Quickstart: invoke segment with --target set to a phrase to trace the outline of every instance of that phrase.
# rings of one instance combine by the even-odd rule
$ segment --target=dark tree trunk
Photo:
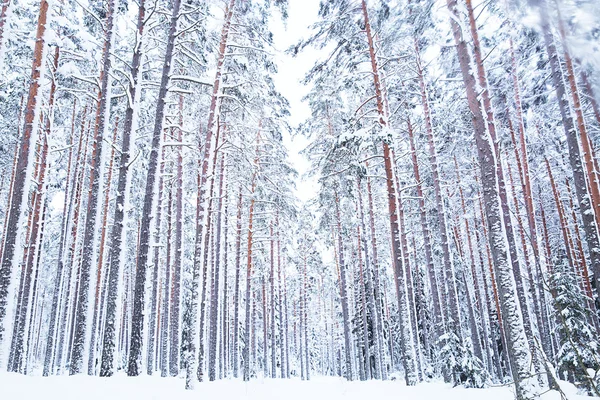
[[[131,155],[131,135],[133,130],[134,110],[135,103],[138,96],[138,84],[140,67],[142,55],[142,40],[145,23],[145,0],[139,0],[136,43],[131,66],[131,78],[128,89],[129,93],[128,99],[132,99],[126,106],[118,175],[114,215],[112,229],[110,235],[110,240],[108,274],[108,290],[106,302],[105,328],[104,328],[100,376],[106,377],[112,375],[114,370],[114,356],[116,341],[116,324],[117,302],[120,272],[120,268],[122,260],[123,232],[124,225],[126,198],[128,191],[129,162]]]
[[[61,301],[60,297],[64,273],[64,250],[70,213],[71,211],[69,199],[70,195],[72,161],[73,161],[74,148],[72,147],[69,156],[64,194],[63,211],[61,222],[60,238],[58,246],[58,261],[52,295],[52,305],[48,325],[48,332],[46,342],[46,347],[44,361],[43,376],[49,376],[53,371],[52,365],[54,356],[55,334],[56,330],[62,328],[57,326],[57,320]],[[83,130],[86,112],[85,107],[82,114],[82,129],[79,137],[79,141],[77,153],[77,160],[79,160],[82,144],[84,131]],[[70,146],[74,145],[74,131],[76,107],[76,101],[74,101],[73,110]],[[77,177],[75,173],[73,180],[76,181]]]
[[[361,178],[357,178],[358,205],[359,209],[360,227],[362,231],[361,240],[359,244],[362,248],[364,255],[365,270],[364,275],[366,275],[367,308],[372,320],[373,338],[374,366],[373,377],[376,379],[382,379],[382,350],[380,346],[382,332],[380,322],[377,316],[379,312],[378,308],[380,307],[376,300],[374,293],[373,282],[371,268],[371,261],[369,257],[368,246],[366,236],[366,226],[364,212],[361,184]]]
[[[41,0],[37,26],[33,57],[31,81],[29,89],[23,131],[20,141],[16,167],[15,179],[10,199],[11,208],[6,226],[6,236],[3,244],[2,257],[0,268],[0,344],[4,338],[4,322],[7,312],[8,292],[11,279],[12,271],[16,264],[17,239],[20,235],[20,231],[23,209],[27,200],[33,153],[31,146],[35,139],[36,120],[39,113],[38,96],[45,44],[44,39],[48,9],[48,0]]]
[[[507,233],[500,202],[498,190],[497,159],[491,134],[487,130],[481,104],[478,97],[475,78],[471,70],[471,61],[469,52],[458,22],[460,18],[457,11],[457,0],[447,0],[447,5],[451,15],[451,24],[461,70],[467,96],[468,105],[472,115],[472,121],[475,133],[475,139],[480,168],[489,235],[488,235],[499,287],[507,337],[508,351],[516,389],[517,400],[537,397],[536,388],[532,381],[530,367],[532,359],[524,329],[523,316],[519,307],[515,279],[510,268],[511,256],[507,247]]]
[[[233,341],[232,345],[233,349],[233,372],[234,378],[238,378],[239,360],[239,304],[240,282],[240,277],[241,269],[240,265],[241,251],[241,229],[242,207],[242,186],[240,185],[238,197],[236,225],[235,263],[235,269],[234,296],[233,305],[234,311],[233,334]]]
[[[275,296],[275,271],[274,248],[275,242],[273,232],[273,226],[271,221],[270,226],[270,273],[269,277],[270,289],[270,336],[271,342],[270,346],[271,350],[271,378],[276,378],[276,355],[277,351],[276,340],[276,329]]]
[[[211,287],[210,314],[210,320],[208,368],[209,380],[213,382],[216,378],[217,345],[219,298],[220,261],[221,254],[221,226],[222,216],[221,212],[223,203],[223,186],[225,166],[225,156],[222,152],[220,163],[219,184],[217,201],[216,220],[215,245],[214,266],[213,277]],[[218,156],[215,153],[215,158]]]
[[[90,271],[95,255],[95,245],[98,198],[102,179],[103,138],[106,123],[105,118],[110,103],[108,95],[111,65],[111,49],[113,36],[114,8],[114,0],[108,0],[107,5],[105,35],[102,63],[101,84],[94,128],[94,139],[90,172],[90,188],[88,196],[82,249],[81,272],[78,280],[79,288],[77,304],[75,330],[73,342],[72,356],[70,364],[70,375],[82,373],[85,340],[88,326],[87,316],[88,312],[88,295],[90,279]]]
[[[177,147],[175,189],[175,244],[173,266],[173,279],[171,304],[172,308],[171,317],[171,341],[170,372],[171,376],[177,376],[179,372],[180,356],[180,316],[181,294],[181,278],[183,245],[182,241],[183,229],[183,160],[181,147]],[[183,121],[183,96],[179,96],[179,124],[177,140],[182,143]]]
[[[410,334],[410,319],[407,305],[401,256],[398,219],[396,207],[396,189],[394,185],[393,166],[391,158],[391,150],[386,138],[383,142],[383,150],[384,166],[386,174],[389,216],[392,242],[392,260],[395,277],[395,282],[401,325],[401,334],[402,356],[406,385],[414,385],[417,381],[414,359],[413,343]],[[368,15],[366,1],[362,0],[362,10],[365,23],[365,32],[367,36],[369,47],[369,52],[374,82],[374,86],[380,125],[382,129],[390,129],[387,112],[384,106],[385,100],[382,85],[379,74],[379,69],[375,50],[375,46]]]
[[[337,245],[338,253],[337,257],[339,261],[339,275],[340,297],[342,309],[344,340],[345,362],[345,373],[346,379],[350,381],[354,380],[353,355],[352,349],[353,343],[350,326],[350,316],[348,304],[346,269],[344,258],[342,234],[341,229],[341,220],[339,199],[336,191],[335,196],[335,206],[337,230]]]
[[[152,142],[146,182],[140,230],[140,244],[136,264],[135,285],[129,355],[127,372],[128,376],[136,376],[141,373],[143,337],[146,271],[150,247],[151,234],[150,227],[152,218],[155,193],[155,183],[158,166],[158,159],[161,148],[161,137],[166,100],[177,30],[181,0],[174,0],[168,37],[163,66],[153,131]]]
[[[101,227],[101,236],[99,250],[99,256],[97,266],[97,272],[93,311],[90,346],[88,360],[88,375],[95,375],[96,358],[97,336],[98,326],[103,326],[100,322],[102,311],[100,308],[100,294],[102,291],[102,276],[107,274],[105,270],[103,273],[104,261],[104,252],[106,237],[106,232],[108,225],[108,214],[110,198],[110,190],[111,186],[115,148],[115,144],[118,128],[118,118],[116,119],[113,137],[113,144],[108,169],[107,184],[105,190],[105,194],[103,210],[103,219]]]
[[[251,184],[250,202],[248,214],[247,258],[246,278],[245,301],[245,327],[244,334],[243,371],[243,381],[249,381],[250,377],[250,337],[251,323],[255,321],[251,316],[251,289],[253,265],[252,253],[253,247],[253,223],[255,203],[255,193],[257,182],[257,177],[259,165],[259,155],[257,146],[257,151],[254,163],[256,170],[253,172]],[[258,145],[260,136],[260,131],[257,136],[257,144]]]

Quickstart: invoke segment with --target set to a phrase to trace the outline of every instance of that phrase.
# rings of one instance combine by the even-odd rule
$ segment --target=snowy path
[[[181,400],[189,399],[200,400],[426,400],[510,400],[514,398],[511,389],[507,387],[476,389],[453,388],[443,383],[426,383],[413,387],[407,387],[399,381],[373,382],[347,382],[338,378],[318,377],[308,382],[297,380],[266,380],[258,379],[247,383],[237,380],[225,380],[209,383],[197,384],[196,391],[190,392],[183,389],[184,380],[175,378],[147,377],[129,378],[121,375],[110,379],[84,376],[30,377],[16,374],[0,373],[0,399],[5,400]],[[560,396],[556,392],[543,395],[543,400],[559,400]],[[568,396],[572,400],[586,399],[582,396]]]

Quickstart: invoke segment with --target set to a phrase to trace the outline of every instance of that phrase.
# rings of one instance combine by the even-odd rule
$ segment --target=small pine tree
[[[488,378],[487,373],[481,361],[474,355],[471,343],[467,341],[463,342],[453,333],[447,333],[439,337],[441,352],[438,358],[445,361],[442,366],[443,374],[447,381],[451,381],[456,386],[460,385],[470,388],[483,388]]]
[[[594,316],[588,307],[589,301],[581,289],[578,276],[568,269],[563,261],[555,271],[551,279],[551,288],[553,293],[554,305],[557,311],[558,319],[557,329],[560,345],[558,356],[558,372],[576,386],[584,390],[589,394],[597,394],[600,389],[600,348],[595,330],[590,322]]]

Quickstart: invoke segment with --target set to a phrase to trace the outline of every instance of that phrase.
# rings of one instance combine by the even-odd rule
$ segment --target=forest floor
[[[29,376],[2,372],[0,376],[0,399],[5,400],[179,400],[191,399],[256,400],[429,400],[510,400],[515,398],[510,386],[475,389],[455,388],[443,383],[423,383],[413,387],[406,387],[401,380],[389,381],[348,382],[339,378],[325,377],[316,377],[307,382],[296,379],[287,380],[277,379],[256,379],[247,383],[240,380],[227,379],[214,382],[197,383],[195,391],[184,391],[184,380],[179,378],[167,378],[144,376],[133,378],[122,375],[109,378],[82,376],[55,376],[47,378],[39,376]],[[575,389],[566,383],[564,389],[569,400],[582,400],[591,398],[575,394]],[[543,395],[541,400],[560,400],[560,394],[554,391]]]

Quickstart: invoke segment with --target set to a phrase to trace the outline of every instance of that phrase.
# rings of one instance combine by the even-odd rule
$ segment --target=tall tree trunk
[[[33,301],[35,297],[35,289],[37,285],[38,269],[35,269],[35,277],[32,277],[36,253],[41,251],[42,242],[41,241],[44,219],[46,212],[45,205],[43,209],[41,204],[45,204],[46,196],[45,177],[48,165],[49,139],[53,117],[54,100],[57,85],[56,80],[52,79],[45,122],[45,126],[42,130],[41,145],[41,152],[37,174],[35,178],[36,184],[32,197],[32,208],[30,212],[31,221],[28,247],[24,249],[24,262],[25,279],[21,283],[22,292],[18,295],[23,298],[17,311],[16,339],[13,335],[13,345],[15,349],[10,351],[15,355],[12,372],[22,371],[24,353],[24,338],[26,327],[26,318],[28,313],[30,293]],[[54,52],[52,67],[53,77],[58,67],[60,50],[57,45]],[[33,316],[34,304],[32,304],[30,312]],[[30,290],[33,278],[33,290]],[[39,216],[41,210],[43,215]]]
[[[371,243],[373,258],[373,273],[374,299],[377,305],[376,310],[376,317],[381,330],[379,347],[382,352],[381,380],[387,380],[387,366],[385,360],[383,339],[384,337],[383,311],[381,307],[382,301],[382,297],[380,289],[379,269],[379,265],[377,247],[377,240],[375,230],[375,224],[374,209],[372,191],[370,176],[367,174],[367,194],[369,213],[369,219]]]
[[[146,272],[151,238],[150,226],[152,218],[155,193],[155,182],[157,173],[159,152],[161,151],[161,137],[166,100],[177,30],[181,0],[174,0],[168,37],[163,66],[155,118],[144,198],[140,232],[140,246],[136,263],[135,287],[132,322],[132,329],[130,339],[130,348],[127,372],[128,376],[138,376],[141,372],[143,336]]]
[[[95,256],[95,244],[97,221],[98,196],[101,189],[103,153],[103,140],[105,131],[107,111],[110,107],[109,90],[111,63],[111,51],[113,36],[114,10],[114,0],[108,0],[107,4],[105,37],[102,61],[101,84],[95,122],[94,139],[92,154],[92,162],[90,170],[90,189],[88,196],[83,242],[81,266],[81,273],[79,279],[79,290],[77,304],[75,332],[73,343],[72,358],[70,364],[70,375],[82,373],[84,349],[88,327],[87,315],[89,303],[88,299],[91,267]]]
[[[478,195],[478,206],[483,232],[483,238],[480,237],[479,230],[475,230],[476,234],[476,238],[480,248],[483,244],[486,253],[488,269],[489,269],[488,290],[491,286],[491,292],[493,296],[494,303],[497,319],[499,333],[502,345],[502,357],[506,367],[507,371],[510,370],[510,363],[508,355],[508,348],[505,330],[502,323],[502,318],[501,309],[496,278],[495,278],[493,258],[491,252],[488,238],[489,237],[486,225],[486,219],[484,214],[483,197],[479,192]],[[491,315],[492,305],[491,301],[488,301],[488,308],[490,311],[490,327],[494,323]],[[482,272],[482,276],[487,276],[485,270],[483,260],[481,264]],[[474,176],[477,184],[479,183],[476,173]],[[498,346],[496,345],[494,347],[498,352]]]
[[[40,262],[43,254],[44,230],[48,208],[48,198],[45,192],[42,200],[44,204],[41,219],[39,223],[39,231],[36,243],[37,251],[36,249],[35,274],[33,281],[33,285],[31,298],[32,304],[31,310],[29,314],[29,320],[27,324],[27,335],[24,341],[24,356],[22,370],[24,375],[29,375],[32,368],[32,356],[35,351],[34,347],[33,339],[35,332],[35,322],[37,314],[43,312],[43,303],[40,307],[40,294],[38,289],[39,287]]]
[[[66,256],[67,260],[68,272],[64,282],[66,293],[63,297],[64,299],[64,304],[61,310],[60,320],[58,324],[60,328],[56,362],[57,367],[62,368],[63,350],[68,335],[70,342],[71,335],[68,334],[72,318],[69,320],[69,306],[75,310],[77,285],[72,283],[73,280],[77,281],[79,274],[79,269],[76,260],[77,245],[79,234],[79,224],[81,209],[81,204],[86,168],[88,161],[88,156],[90,133],[90,122],[88,119],[87,129],[84,133],[84,121],[82,121],[82,131],[81,136],[86,136],[83,155],[79,164],[79,158],[74,176],[75,182],[75,189],[73,192],[71,201],[73,205],[73,221],[71,225],[71,241]],[[70,344],[67,348],[67,353],[70,353]],[[71,296],[72,287],[76,290]]]
[[[208,367],[209,380],[213,382],[216,378],[217,346],[219,295],[220,263],[221,259],[221,231],[223,196],[223,187],[225,167],[225,154],[222,152],[220,161],[219,182],[218,187],[217,208],[215,216],[216,220],[216,230],[214,238],[215,242],[214,247],[215,248],[213,277],[211,287],[209,334],[209,344]],[[218,156],[215,153],[215,158]]]
[[[370,270],[371,264],[369,257],[366,235],[366,227],[364,213],[361,183],[361,178],[357,178],[357,186],[360,224],[360,226],[363,233],[361,237],[361,243],[358,244],[362,246],[365,257],[365,261],[366,289],[368,297],[368,310],[372,320],[373,330],[374,371],[374,379],[382,379],[382,358],[381,339],[382,331],[378,315],[379,311],[375,309],[380,307],[380,305],[376,303],[374,292],[372,275]]]
[[[484,117],[478,95],[475,78],[471,70],[471,61],[468,49],[459,24],[460,18],[458,13],[456,0],[447,0],[447,5],[451,15],[451,24],[468,101],[468,105],[472,115],[472,121],[475,133],[475,139],[480,168],[489,235],[488,239],[493,250],[492,254],[497,277],[508,340],[508,351],[514,379],[517,399],[537,398],[537,389],[532,378],[530,367],[532,359],[524,329],[523,317],[518,300],[515,279],[510,268],[511,256],[507,247],[507,234],[499,198],[497,168],[498,163],[491,133],[487,131]]]
[[[463,190],[461,184],[461,178],[456,157],[454,157],[455,169],[456,170],[457,184],[459,191],[462,212],[465,218],[463,218],[467,237],[467,244],[469,252],[471,269],[476,305],[480,316],[483,333],[483,344],[485,348],[487,357],[489,371],[493,372],[492,358],[488,341],[490,336],[489,329],[485,315],[486,310],[484,306],[483,298],[480,287],[479,278],[476,267],[474,252],[469,221],[467,217],[467,210]],[[472,335],[476,335],[478,332],[472,332]]]
[[[10,0],[3,0],[0,10],[0,64],[3,60],[3,59],[4,47],[3,49],[5,27],[8,13],[8,9],[10,5]]]
[[[350,381],[354,380],[353,356],[352,351],[353,341],[351,335],[347,288],[346,269],[344,258],[343,243],[341,235],[342,233],[341,228],[340,201],[336,190],[335,197],[335,206],[337,230],[337,243],[338,253],[337,258],[339,261],[339,274],[340,298],[342,309],[344,339],[345,361],[345,378]]]
[[[596,220],[596,233],[600,227],[600,181],[594,163],[592,148],[590,142],[585,121],[580,97],[575,75],[573,63],[569,50],[569,46],[563,22],[559,11],[558,19],[559,30],[562,40],[564,55],[564,63],[566,67],[566,74],[570,89],[573,104],[573,108],[576,117],[577,129],[579,132],[581,145],[587,174],[588,182],[589,194],[591,198],[591,206],[593,207]],[[559,7],[557,2],[557,9]]]
[[[530,231],[530,240],[533,251],[534,263],[538,277],[537,282],[530,279],[530,285],[534,303],[534,313],[537,321],[543,349],[546,354],[550,354],[548,338],[548,328],[544,316],[536,311],[542,308],[538,298],[544,294],[542,283],[542,275],[537,240],[537,236],[535,220],[535,210],[533,206],[531,191],[531,187],[525,140],[525,135],[520,107],[520,99],[517,82],[512,84],[515,86],[515,93],[517,112],[521,142],[522,160],[517,147],[516,137],[510,115],[507,115],[507,121],[511,138],[514,148],[514,153],[519,173],[519,178],[525,202],[527,218]],[[522,249],[525,256],[525,262],[528,273],[531,277],[531,268],[529,264],[529,260],[524,229],[520,220],[520,214],[517,207],[516,210],[518,216],[517,221],[520,228]],[[507,165],[510,173],[510,166]],[[512,81],[517,81],[515,77]],[[514,64],[512,69],[516,68]]]
[[[154,247],[154,258],[152,267],[150,271],[151,288],[152,292],[150,302],[150,315],[153,316],[160,314],[161,318],[150,318],[148,325],[148,345],[147,362],[146,371],[149,376],[155,371],[155,365],[160,365],[161,375],[164,364],[164,355],[161,341],[164,334],[164,315],[165,311],[161,309],[162,305],[161,301],[165,302],[164,280],[160,273],[163,259],[161,259],[161,250],[162,246],[159,245]],[[158,196],[156,210],[154,237],[154,243],[160,243],[162,226],[165,220],[163,198],[165,183],[165,172],[166,156],[163,150],[160,159],[160,169],[158,181]],[[163,133],[163,140],[167,139],[166,129]],[[164,300],[158,301],[158,297]]]
[[[209,269],[209,260],[210,244],[215,241],[214,234],[212,229],[213,215],[213,203],[215,192],[215,177],[217,173],[217,164],[219,145],[220,126],[218,124],[215,145],[212,167],[212,174],[210,180],[210,185],[207,211],[206,224],[204,232],[204,243],[202,285],[202,289],[200,301],[200,327],[199,336],[198,359],[197,377],[200,382],[204,381],[205,338],[204,336],[207,329],[205,320],[206,316],[206,301],[208,289]]]
[[[123,241],[123,233],[125,214],[126,200],[128,196],[131,178],[129,171],[129,161],[131,157],[131,140],[134,129],[135,105],[139,98],[140,93],[138,89],[139,77],[142,54],[142,42],[145,25],[145,0],[139,0],[136,39],[132,61],[128,91],[128,102],[126,106],[119,165],[113,223],[110,235],[110,240],[108,274],[108,290],[106,302],[105,328],[103,336],[102,355],[100,375],[104,377],[111,376],[114,370],[114,357],[116,337],[117,302],[119,287],[119,281],[121,266],[124,261],[122,253]]]
[[[259,150],[258,145],[260,141],[260,130],[258,131],[256,141],[257,145],[256,150],[256,154],[254,162],[254,170],[251,181],[250,201],[248,215],[247,251],[246,285],[245,294],[245,319],[244,342],[243,363],[244,367],[243,374],[243,380],[247,382],[250,378],[250,364],[251,360],[250,347],[250,337],[251,323],[253,324],[255,320],[251,315],[251,283],[253,268],[252,249],[253,251],[253,224],[255,204],[255,192],[257,184],[257,177],[259,169]],[[255,307],[252,314],[254,316]]]
[[[495,122],[487,80],[476,23],[470,0],[466,0],[471,36],[473,40],[473,51],[474,59],[477,70],[477,82],[482,90],[480,108],[485,115],[488,130],[493,146],[494,155],[496,160],[496,173],[499,197],[508,245],[513,274],[516,284],[517,294],[523,318],[525,333],[530,350],[533,356],[533,365],[540,382],[544,381],[541,374],[539,374],[541,361],[537,354],[537,347],[534,341],[534,332],[531,322],[531,315],[522,277],[522,273],[516,246],[510,213],[509,205],[496,131]]]
[[[52,291],[52,304],[49,318],[43,372],[43,376],[49,376],[53,371],[52,365],[54,356],[55,334],[56,330],[62,328],[57,325],[61,300],[60,298],[62,285],[64,276],[64,249],[67,236],[68,223],[71,210],[69,201],[71,181],[71,172],[74,150],[74,132],[76,108],[77,103],[75,99],[73,106],[72,124],[71,129],[70,143],[71,149],[69,154],[64,195],[63,212],[61,219],[60,237],[58,245],[58,260],[53,290]],[[82,125],[77,152],[77,160],[79,160],[83,140],[86,109],[85,107],[82,114]],[[73,181],[77,180],[76,173],[73,177]]]
[[[365,380],[372,379],[371,359],[369,335],[369,329],[367,315],[367,304],[365,284],[365,276],[362,254],[362,249],[360,225],[357,225],[357,250],[359,270],[360,297],[362,332],[362,345],[363,349],[362,352],[364,358],[365,370]]]
[[[18,155],[19,145],[18,140],[16,144],[15,142],[15,147],[13,157],[13,162],[11,170],[11,177],[6,199],[4,221],[2,228],[2,236],[0,244],[0,260],[4,251],[4,246],[5,242],[8,219],[10,214],[11,204],[10,202],[13,191],[17,168]],[[23,100],[23,96],[21,99],[21,106],[19,111],[18,124],[18,128],[17,137],[19,140],[21,136],[20,133],[21,129],[20,129],[22,110]]]
[[[435,143],[428,97],[417,44],[415,40],[415,45],[417,60],[417,68],[421,97],[421,101],[425,118],[425,122],[429,151],[429,158],[432,174],[434,189],[437,214],[442,247],[444,271],[443,275],[446,282],[447,290],[446,299],[442,291],[441,300],[442,309],[447,305],[450,312],[448,323],[451,332],[460,338],[461,333],[459,328],[461,324],[456,285],[456,278],[454,275],[454,268],[452,264],[449,245],[449,240],[444,203],[442,197],[438,167],[437,154]],[[439,317],[439,322],[444,321],[444,317]]]
[[[11,347],[12,362],[9,365],[9,372],[22,372],[24,352],[24,339],[26,328],[27,316],[30,310],[29,304],[32,291],[31,286],[34,282],[33,278],[34,268],[34,262],[40,223],[40,213],[43,201],[45,176],[47,165],[48,146],[47,137],[48,132],[44,132],[40,139],[42,142],[38,170],[35,179],[37,183],[31,199],[32,206],[30,212],[29,224],[27,236],[27,245],[24,249],[23,258],[23,268],[22,272],[19,299],[17,303],[17,312],[15,318],[15,324]]]
[[[412,123],[407,117],[407,130],[409,139],[413,169],[416,185],[416,191],[418,199],[421,230],[422,231],[425,259],[427,266],[427,271],[431,287],[434,319],[433,326],[437,341],[441,337],[443,329],[444,317],[444,312],[442,311],[440,291],[438,287],[438,281],[433,260],[431,240],[431,236],[427,219],[424,193],[422,188],[420,171],[418,163]],[[419,78],[421,90],[421,98],[424,109],[429,109],[425,88],[422,69],[420,65],[420,58],[417,56]],[[415,39],[415,48],[418,55],[418,47]],[[426,124],[431,120],[427,117]],[[424,115],[428,115],[427,111]]]
[[[396,205],[396,194],[394,184],[393,168],[390,153],[389,143],[384,139],[383,148],[384,167],[386,174],[389,214],[392,242],[392,260],[395,277],[401,325],[401,343],[406,385],[413,385],[417,383],[417,378],[414,363],[414,350],[409,326],[410,322],[409,311],[406,302],[405,285],[402,268],[398,220]],[[368,15],[366,1],[362,0],[362,8],[365,25],[365,32],[368,40],[371,65],[374,82],[374,86],[380,125],[383,130],[390,129],[388,117],[385,111],[382,86],[379,75],[379,69],[375,51],[375,46]]]
[[[255,198],[254,196],[256,188],[257,170],[255,170],[252,177],[249,211],[248,212],[248,225],[247,248],[246,288],[245,291],[245,320],[244,341],[243,364],[244,368],[243,373],[243,380],[247,382],[250,378],[250,349],[251,311],[251,287],[253,259],[252,258],[253,234],[253,223],[255,203]],[[257,149],[257,156],[255,160],[255,168],[258,168],[258,147]],[[257,141],[260,133],[257,137]]]
[[[182,148],[178,146],[176,155],[175,200],[175,235],[173,269],[173,281],[171,301],[172,310],[171,315],[171,341],[170,372],[171,376],[177,376],[179,372],[180,356],[180,322],[181,290],[181,278],[183,251],[182,234],[183,236],[183,165]],[[179,126],[177,129],[177,140],[181,143],[183,139],[183,109],[184,101],[183,96],[179,95]]]
[[[108,225],[108,215],[110,198],[111,186],[115,148],[115,144],[118,128],[118,117],[115,123],[111,152],[108,169],[107,184],[106,183],[103,211],[103,218],[101,228],[101,234],[99,250],[99,256],[97,266],[97,272],[93,311],[90,345],[88,359],[88,375],[95,375],[96,357],[97,337],[98,326],[102,326],[99,321],[103,309],[99,309],[100,305],[100,294],[102,290],[102,276],[107,274],[105,270],[103,273],[104,261],[104,252],[106,237],[106,232]]]
[[[271,378],[277,378],[276,367],[277,367],[276,362],[277,356],[276,335],[275,290],[275,266],[274,251],[275,239],[273,233],[273,225],[271,220],[269,229],[270,231],[270,273],[269,277],[270,289],[270,322],[271,356]]]
[[[590,267],[594,274],[596,287],[600,287],[600,244],[594,210],[590,201],[584,169],[582,163],[582,159],[576,131],[571,113],[556,48],[550,28],[546,5],[544,0],[529,0],[534,5],[538,5],[541,13],[541,27],[545,45],[552,73],[552,78],[560,111],[564,131],[566,136],[569,155],[569,162],[572,170],[575,189],[590,257]],[[585,153],[587,144],[583,144]]]
[[[280,378],[287,378],[286,367],[288,339],[287,334],[287,330],[285,329],[283,316],[284,310],[284,304],[282,295],[285,290],[283,286],[282,276],[281,255],[281,239],[280,234],[281,230],[279,222],[279,208],[276,215],[276,227],[277,231],[276,235],[277,253],[278,294],[278,304],[279,330],[280,342],[279,340],[280,350]]]
[[[222,346],[220,351],[221,357],[221,362],[223,373],[220,378],[229,377],[231,359],[230,346],[230,326],[229,283],[229,264],[228,260],[229,250],[228,228],[229,214],[229,185],[226,179],[224,191],[224,201],[223,218],[224,232],[223,236],[224,240],[223,249],[223,299],[221,325],[222,334],[221,335]]]
[[[289,347],[290,349],[289,340],[289,314],[287,290],[286,277],[285,269],[283,272],[283,293],[284,299],[283,297],[284,304],[283,302],[285,321],[284,320],[285,328],[285,335],[286,339],[285,346],[285,362],[286,378],[290,379],[290,354]]]
[[[239,360],[239,304],[241,263],[241,234],[242,226],[241,228],[242,208],[242,186],[240,185],[239,190],[237,207],[236,228],[235,260],[235,269],[234,296],[233,305],[234,311],[233,334],[233,341],[232,345],[233,349],[233,372],[234,378],[238,378]]]
[[[261,298],[262,308],[263,336],[263,355],[262,359],[263,369],[263,377],[269,377],[268,358],[268,330],[267,328],[268,324],[267,301],[267,295],[266,284],[264,276],[262,278],[261,276],[262,294]],[[304,379],[304,375],[302,375],[302,379]]]
[[[167,200],[167,209],[165,214],[166,224],[166,243],[164,267],[165,271],[162,292],[162,306],[160,328],[160,363],[161,377],[167,377],[169,373],[169,348],[171,339],[169,326],[170,310],[170,287],[172,283],[171,268],[171,243],[172,221],[172,185],[169,183],[167,190],[168,191]]]
[[[33,57],[31,80],[28,95],[23,132],[20,140],[14,185],[10,198],[11,209],[9,211],[9,216],[6,226],[6,236],[3,244],[2,259],[0,267],[0,345],[4,340],[9,291],[13,269],[18,263],[17,258],[18,240],[21,235],[23,214],[28,199],[34,152],[31,148],[36,139],[37,133],[37,124],[39,112],[38,95],[41,79],[45,45],[44,40],[48,10],[48,0],[41,0],[37,26]]]
[[[198,190],[196,234],[193,260],[192,283],[192,292],[190,302],[190,314],[185,320],[184,330],[187,330],[186,337],[189,343],[183,343],[188,352],[185,357],[186,373],[186,389],[193,389],[196,358],[196,348],[195,343],[198,308],[198,285],[200,261],[202,246],[203,231],[205,213],[204,204],[206,197],[209,158],[215,121],[220,111],[218,107],[222,72],[233,13],[236,0],[231,0],[225,12],[225,19],[222,30],[212,95],[204,144],[204,150],[198,176]]]
[[[162,304],[158,297],[164,300],[164,280],[160,274],[161,268],[161,246],[155,246],[153,265],[151,271],[151,292],[150,315],[153,316],[160,314],[160,319],[152,317],[149,321],[148,349],[147,356],[147,372],[150,376],[155,369],[155,364],[160,364],[161,370],[164,364],[161,340],[164,332],[163,330],[164,320],[163,316],[164,312],[161,308]],[[158,184],[158,195],[156,211],[154,235],[155,241],[158,244],[160,240],[162,227],[164,218],[163,213],[163,197],[165,177],[164,178],[165,160],[165,152],[163,151],[161,155],[159,179]],[[162,139],[166,140],[166,131]],[[159,283],[162,282],[163,286]]]
[[[304,259],[303,280],[303,295],[301,301],[303,304],[303,313],[301,317],[304,321],[303,325],[304,333],[304,346],[305,352],[303,357],[305,357],[305,374],[306,380],[310,380],[310,355],[308,335],[308,311],[307,307],[308,287],[308,277],[306,258]]]
[[[414,360],[415,364],[416,372],[419,381],[422,380],[422,370],[419,347],[417,319],[414,301],[414,285],[412,281],[412,275],[409,255],[405,221],[404,207],[400,185],[398,179],[397,169],[394,169],[398,203],[398,217],[400,238],[404,268],[403,274],[405,278],[407,291],[406,296],[410,326],[410,332],[415,348]],[[392,151],[392,159],[395,160],[394,154]]]

